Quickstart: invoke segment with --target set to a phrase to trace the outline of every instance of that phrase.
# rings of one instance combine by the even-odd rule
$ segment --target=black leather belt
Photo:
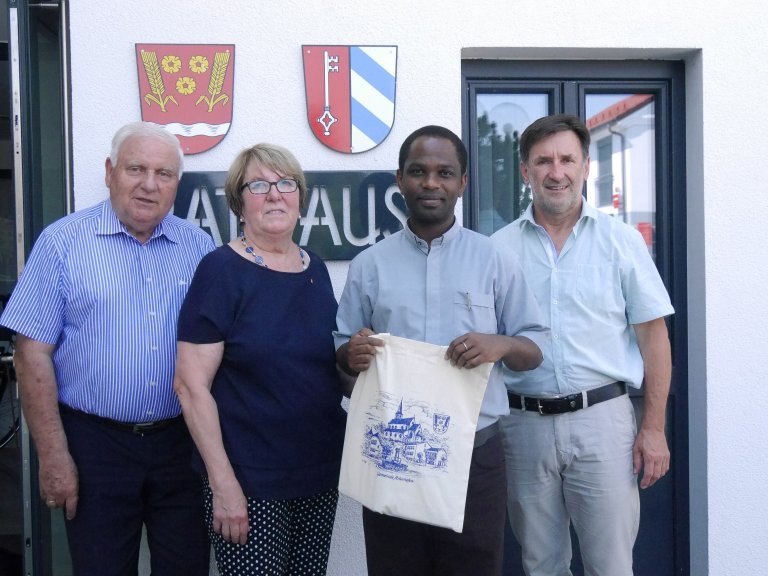
[[[552,415],[576,411],[620,396],[628,392],[625,382],[614,382],[603,386],[586,391],[586,394],[578,393],[568,395],[551,397],[534,397],[522,396],[508,391],[509,406],[516,409],[537,412],[542,415]],[[587,403],[583,402],[585,394]]]
[[[59,403],[60,411],[66,413],[74,415],[81,418],[86,419],[98,424],[139,435],[143,435],[152,434],[166,429],[175,424],[183,422],[183,416],[180,415],[173,418],[149,422],[132,423],[120,421],[81,411],[73,408],[63,403]]]

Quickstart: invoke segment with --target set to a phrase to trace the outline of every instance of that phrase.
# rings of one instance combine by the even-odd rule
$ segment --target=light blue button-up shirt
[[[215,246],[209,236],[192,224],[170,215],[159,224],[150,239],[143,245],[128,233],[115,214],[109,200],[65,217],[47,227],[36,242],[22,275],[0,320],[0,324],[35,340],[56,345],[53,359],[60,401],[79,410],[126,422],[146,422],[174,417],[180,413],[180,406],[172,388],[175,359],[178,312],[198,263]]]
[[[485,333],[528,337],[543,349],[548,334],[534,296],[525,282],[517,258],[496,248],[489,238],[455,224],[443,236],[432,241],[431,246],[419,238],[407,227],[362,252],[351,262],[337,317],[337,330],[334,334],[337,349],[361,328],[366,327],[377,333],[385,333],[438,345],[447,345],[457,337],[471,331]],[[485,428],[510,411],[501,373],[501,363],[497,363],[492,371],[481,408],[478,429]]]
[[[551,328],[551,337],[543,349],[544,360],[541,366],[530,372],[504,372],[508,389],[524,395],[550,395],[574,393],[615,381],[623,381],[637,389],[642,385],[644,371],[642,358],[633,326],[674,313],[668,294],[640,233],[628,225],[601,212],[583,201],[581,216],[559,255],[545,230],[534,221],[531,205],[519,219],[493,234],[492,240],[500,247],[518,255],[527,279]]]

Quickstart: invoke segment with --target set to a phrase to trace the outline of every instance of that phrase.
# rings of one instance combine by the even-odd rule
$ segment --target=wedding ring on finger
[[[55,500],[49,500],[48,499],[47,504],[50,507],[54,507],[56,503],[55,504]]]
[[[464,345],[465,351],[469,352],[468,351],[468,348],[465,340],[463,343],[462,341],[463,347]]]

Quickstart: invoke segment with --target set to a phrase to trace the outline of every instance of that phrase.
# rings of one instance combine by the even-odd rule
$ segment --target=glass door
[[[531,192],[520,177],[519,138],[526,127],[541,116],[565,112],[579,116],[591,130],[590,174],[583,192],[587,201],[601,211],[639,230],[668,288],[676,311],[669,325],[673,351],[673,380],[667,410],[667,436],[672,457],[672,471],[651,489],[641,491],[642,519],[634,552],[636,575],[671,576],[685,571],[689,565],[688,522],[687,352],[686,325],[685,176],[679,164],[673,166],[672,157],[685,157],[683,63],[643,61],[465,61],[463,65],[463,130],[470,157],[469,189],[464,196],[465,224],[488,236],[521,215],[531,202]],[[507,576],[522,574],[518,547],[510,531],[504,571]],[[633,392],[632,397],[639,423],[642,417],[642,392]],[[584,574],[577,549],[574,554],[573,575]]]
[[[7,16],[10,108],[10,144],[13,151],[11,189],[10,199],[0,173],[0,218],[13,218],[12,263],[8,261],[3,243],[3,258],[0,264],[0,289],[4,294],[11,291],[35,240],[46,225],[67,214],[71,204],[68,150],[68,110],[65,85],[66,33],[66,5],[65,1],[5,0],[4,12]],[[39,502],[36,455],[22,418],[21,439],[21,493],[18,500],[23,504],[23,525],[22,536],[24,575],[71,575],[61,512],[52,514]],[[8,242],[6,228],[2,226],[0,242]]]

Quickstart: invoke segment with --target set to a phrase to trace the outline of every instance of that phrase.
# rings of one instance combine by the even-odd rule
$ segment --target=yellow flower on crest
[[[163,57],[162,62],[162,67],[165,72],[170,73],[174,73],[178,72],[181,68],[181,61],[177,56],[173,55],[168,55]]]
[[[192,78],[188,77],[182,77],[177,80],[176,84],[176,88],[179,93],[185,95],[191,94],[195,91],[196,87],[196,83]]]
[[[207,71],[209,67],[208,59],[204,56],[197,55],[192,57],[189,62],[189,68],[193,73],[201,74]]]

